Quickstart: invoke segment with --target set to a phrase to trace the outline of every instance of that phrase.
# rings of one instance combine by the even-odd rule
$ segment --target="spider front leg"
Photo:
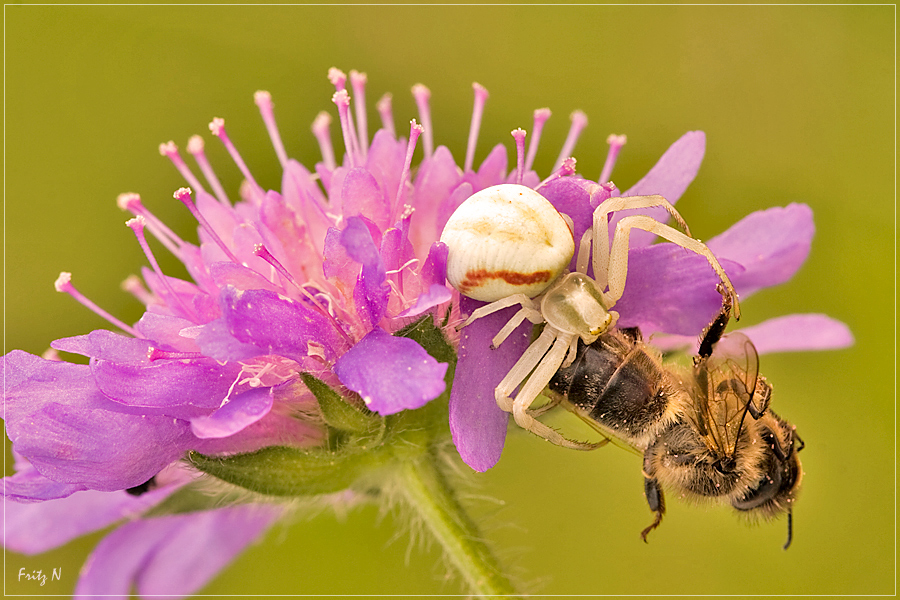
[[[624,218],[617,224],[611,249],[608,255],[608,265],[606,274],[608,281],[608,291],[604,293],[604,298],[611,308],[623,295],[627,271],[630,230],[635,228],[650,232],[706,258],[733,302],[733,315],[736,320],[740,318],[740,311],[737,293],[721,265],[705,244],[651,218],[644,215],[632,215]],[[595,255],[602,254],[606,246],[595,242],[594,249]],[[595,279],[597,274],[595,269]]]
[[[514,419],[519,426],[557,445],[573,449],[588,450],[603,446],[607,441],[595,444],[568,439],[555,430],[535,419],[530,413],[529,408],[548,383],[562,363],[571,344],[571,335],[563,333],[548,325],[539,337],[526,351],[495,390],[495,398],[499,407],[505,411],[513,413]],[[510,396],[515,387],[533,370],[534,371],[522,387],[514,400]]]

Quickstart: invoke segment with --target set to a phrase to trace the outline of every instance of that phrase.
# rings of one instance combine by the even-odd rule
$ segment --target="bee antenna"
[[[787,525],[788,533],[786,542],[783,546],[783,550],[787,550],[790,546],[792,541],[792,511],[789,510],[787,514]]]

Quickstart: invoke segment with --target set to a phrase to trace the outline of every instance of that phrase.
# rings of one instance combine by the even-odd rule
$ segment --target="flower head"
[[[462,169],[445,146],[434,147],[428,88],[413,87],[421,123],[411,120],[408,136],[398,140],[388,95],[376,103],[382,126],[369,140],[364,74],[339,72],[329,71],[344,149],[340,163],[330,141],[331,116],[322,112],[311,125],[323,159],[310,170],[286,155],[269,93],[254,95],[283,172],[280,191],[262,189],[218,118],[209,125],[245,178],[238,197],[227,194],[205,156],[203,139],[195,135],[187,144],[204,181],[191,170],[172,141],[159,147],[188,183],[173,194],[196,219],[199,245],[184,240],[151,212],[136,193],[117,198],[150,265],[122,285],[146,307],[138,323],[124,324],[83,296],[63,272],[56,289],[69,294],[126,334],[103,330],[52,342],[52,349],[89,357],[89,365],[75,364],[14,351],[4,357],[6,426],[17,461],[17,474],[4,480],[8,509],[6,544],[19,552],[39,552],[125,518],[132,519],[101,542],[81,576],[79,594],[124,594],[135,581],[141,595],[192,593],[281,515],[283,506],[265,500],[175,514],[164,504],[201,476],[182,460],[191,451],[195,467],[257,492],[274,495],[339,493],[366,466],[364,449],[387,442],[391,423],[402,423],[402,415],[449,394],[449,428],[462,459],[480,472],[497,463],[509,418],[494,402],[493,389],[529,344],[530,324],[522,325],[499,349],[490,349],[490,339],[509,318],[509,309],[476,321],[457,333],[463,318],[483,303],[459,295],[445,284],[447,248],[437,240],[450,215],[468,196],[491,185],[513,182],[533,187],[572,220],[576,241],[591,225],[591,213],[603,200],[623,194],[609,179],[625,137],[610,136],[608,158],[597,183],[576,175],[571,153],[588,119],[578,111],[553,173],[543,180],[531,169],[549,109],[536,110],[527,153],[524,130],[513,131],[517,165],[508,171],[506,149],[499,143],[475,171],[473,159],[488,91],[475,83],[473,119]],[[653,235],[634,232],[626,292],[619,303],[620,325],[676,336],[696,336],[720,304],[706,260],[653,241]],[[709,243],[742,294],[787,280],[806,258],[813,230],[809,207],[792,205],[752,215]],[[667,151],[653,169],[624,195],[661,194],[674,203],[695,177],[706,146],[703,132],[688,132]],[[831,333],[804,348],[834,347],[848,342],[850,336],[836,322],[804,316],[788,323]],[[184,264],[192,282],[164,274],[146,240],[149,234]],[[348,468],[340,474],[319,466],[317,451],[341,442],[348,449]],[[249,466],[291,464],[296,483],[263,476],[248,483]],[[201,541],[213,551],[201,569],[178,569],[179,559]],[[424,316],[439,339],[433,343],[410,333],[411,324]],[[747,333],[764,349],[773,329],[764,324]],[[36,538],[29,528],[37,521],[67,524]],[[421,139],[425,158],[414,168],[411,157]]]

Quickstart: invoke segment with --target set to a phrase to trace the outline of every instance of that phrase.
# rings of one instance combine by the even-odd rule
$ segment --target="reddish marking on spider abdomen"
[[[532,285],[538,283],[549,282],[552,277],[552,273],[548,270],[537,271],[532,273],[523,273],[505,270],[493,271],[488,271],[484,269],[467,271],[464,277],[457,287],[460,292],[465,295],[469,291],[481,287],[488,281],[492,279],[500,279],[511,285],[517,286],[526,285]]]

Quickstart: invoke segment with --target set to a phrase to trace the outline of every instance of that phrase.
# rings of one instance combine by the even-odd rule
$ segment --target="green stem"
[[[430,531],[441,545],[452,564],[464,579],[474,595],[487,598],[507,597],[517,595],[515,590],[500,568],[495,557],[483,540],[477,527],[460,504],[445,478],[436,465],[432,456],[427,454],[416,459],[404,461],[398,468],[397,477],[401,494],[407,503],[425,523]]]

